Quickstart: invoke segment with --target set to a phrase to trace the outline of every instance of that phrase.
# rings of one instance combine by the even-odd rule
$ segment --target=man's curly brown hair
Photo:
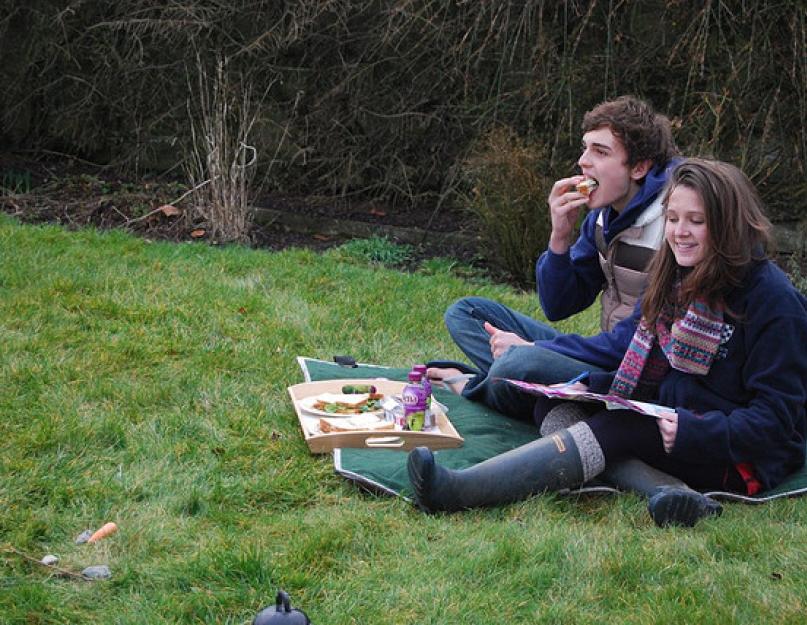
[[[585,114],[582,124],[582,132],[586,132],[607,126],[622,142],[626,150],[628,158],[627,165],[632,166],[641,161],[650,159],[655,165],[663,166],[679,153],[672,135],[670,120],[664,115],[657,113],[650,104],[633,96],[627,95],[601,103]]]

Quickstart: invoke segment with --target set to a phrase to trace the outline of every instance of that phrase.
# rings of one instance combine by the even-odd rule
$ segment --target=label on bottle
[[[407,429],[414,431],[420,431],[424,428],[426,416],[426,402],[427,398],[425,390],[420,383],[410,383],[404,387],[402,394],[402,398]]]

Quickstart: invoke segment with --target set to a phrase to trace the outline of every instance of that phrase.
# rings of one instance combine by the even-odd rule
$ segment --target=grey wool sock
[[[540,435],[547,436],[559,430],[567,428],[585,418],[587,414],[581,407],[571,402],[564,402],[549,410],[542,422],[540,428]]]
[[[569,427],[568,431],[577,446],[582,465],[584,482],[589,480],[598,475],[605,469],[605,458],[602,450],[590,427],[583,420]]]

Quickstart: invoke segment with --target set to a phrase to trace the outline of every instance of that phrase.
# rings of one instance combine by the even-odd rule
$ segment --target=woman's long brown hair
[[[753,185],[739,168],[724,162],[693,158],[685,160],[674,170],[663,193],[663,203],[665,210],[671,193],[679,185],[689,188],[703,198],[709,246],[704,259],[684,275],[666,239],[650,264],[648,285],[643,296],[642,314],[649,327],[653,328],[665,305],[687,306],[696,298],[703,298],[711,308],[722,308],[728,291],[740,284],[743,276],[752,262],[766,257],[770,239],[771,223],[765,215],[763,205]],[[681,288],[676,298],[674,285],[680,278]]]

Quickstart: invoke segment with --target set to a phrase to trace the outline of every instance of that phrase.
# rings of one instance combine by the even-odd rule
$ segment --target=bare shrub
[[[538,254],[547,247],[551,226],[546,199],[554,180],[548,173],[550,169],[546,151],[542,146],[522,140],[511,129],[499,127],[488,132],[464,162],[464,173],[472,187],[468,203],[478,225],[486,257],[524,285],[535,285],[534,265]]]
[[[208,77],[201,61],[197,59],[198,83],[194,92],[195,101],[188,100],[188,109],[190,117],[191,139],[189,155],[184,168],[193,189],[193,217],[202,219],[208,227],[211,238],[217,242],[248,242],[251,224],[249,201],[250,182],[254,176],[257,151],[249,142],[249,136],[258,116],[252,101],[253,92],[252,85],[233,83],[227,71],[226,60],[218,60],[213,78]]]

